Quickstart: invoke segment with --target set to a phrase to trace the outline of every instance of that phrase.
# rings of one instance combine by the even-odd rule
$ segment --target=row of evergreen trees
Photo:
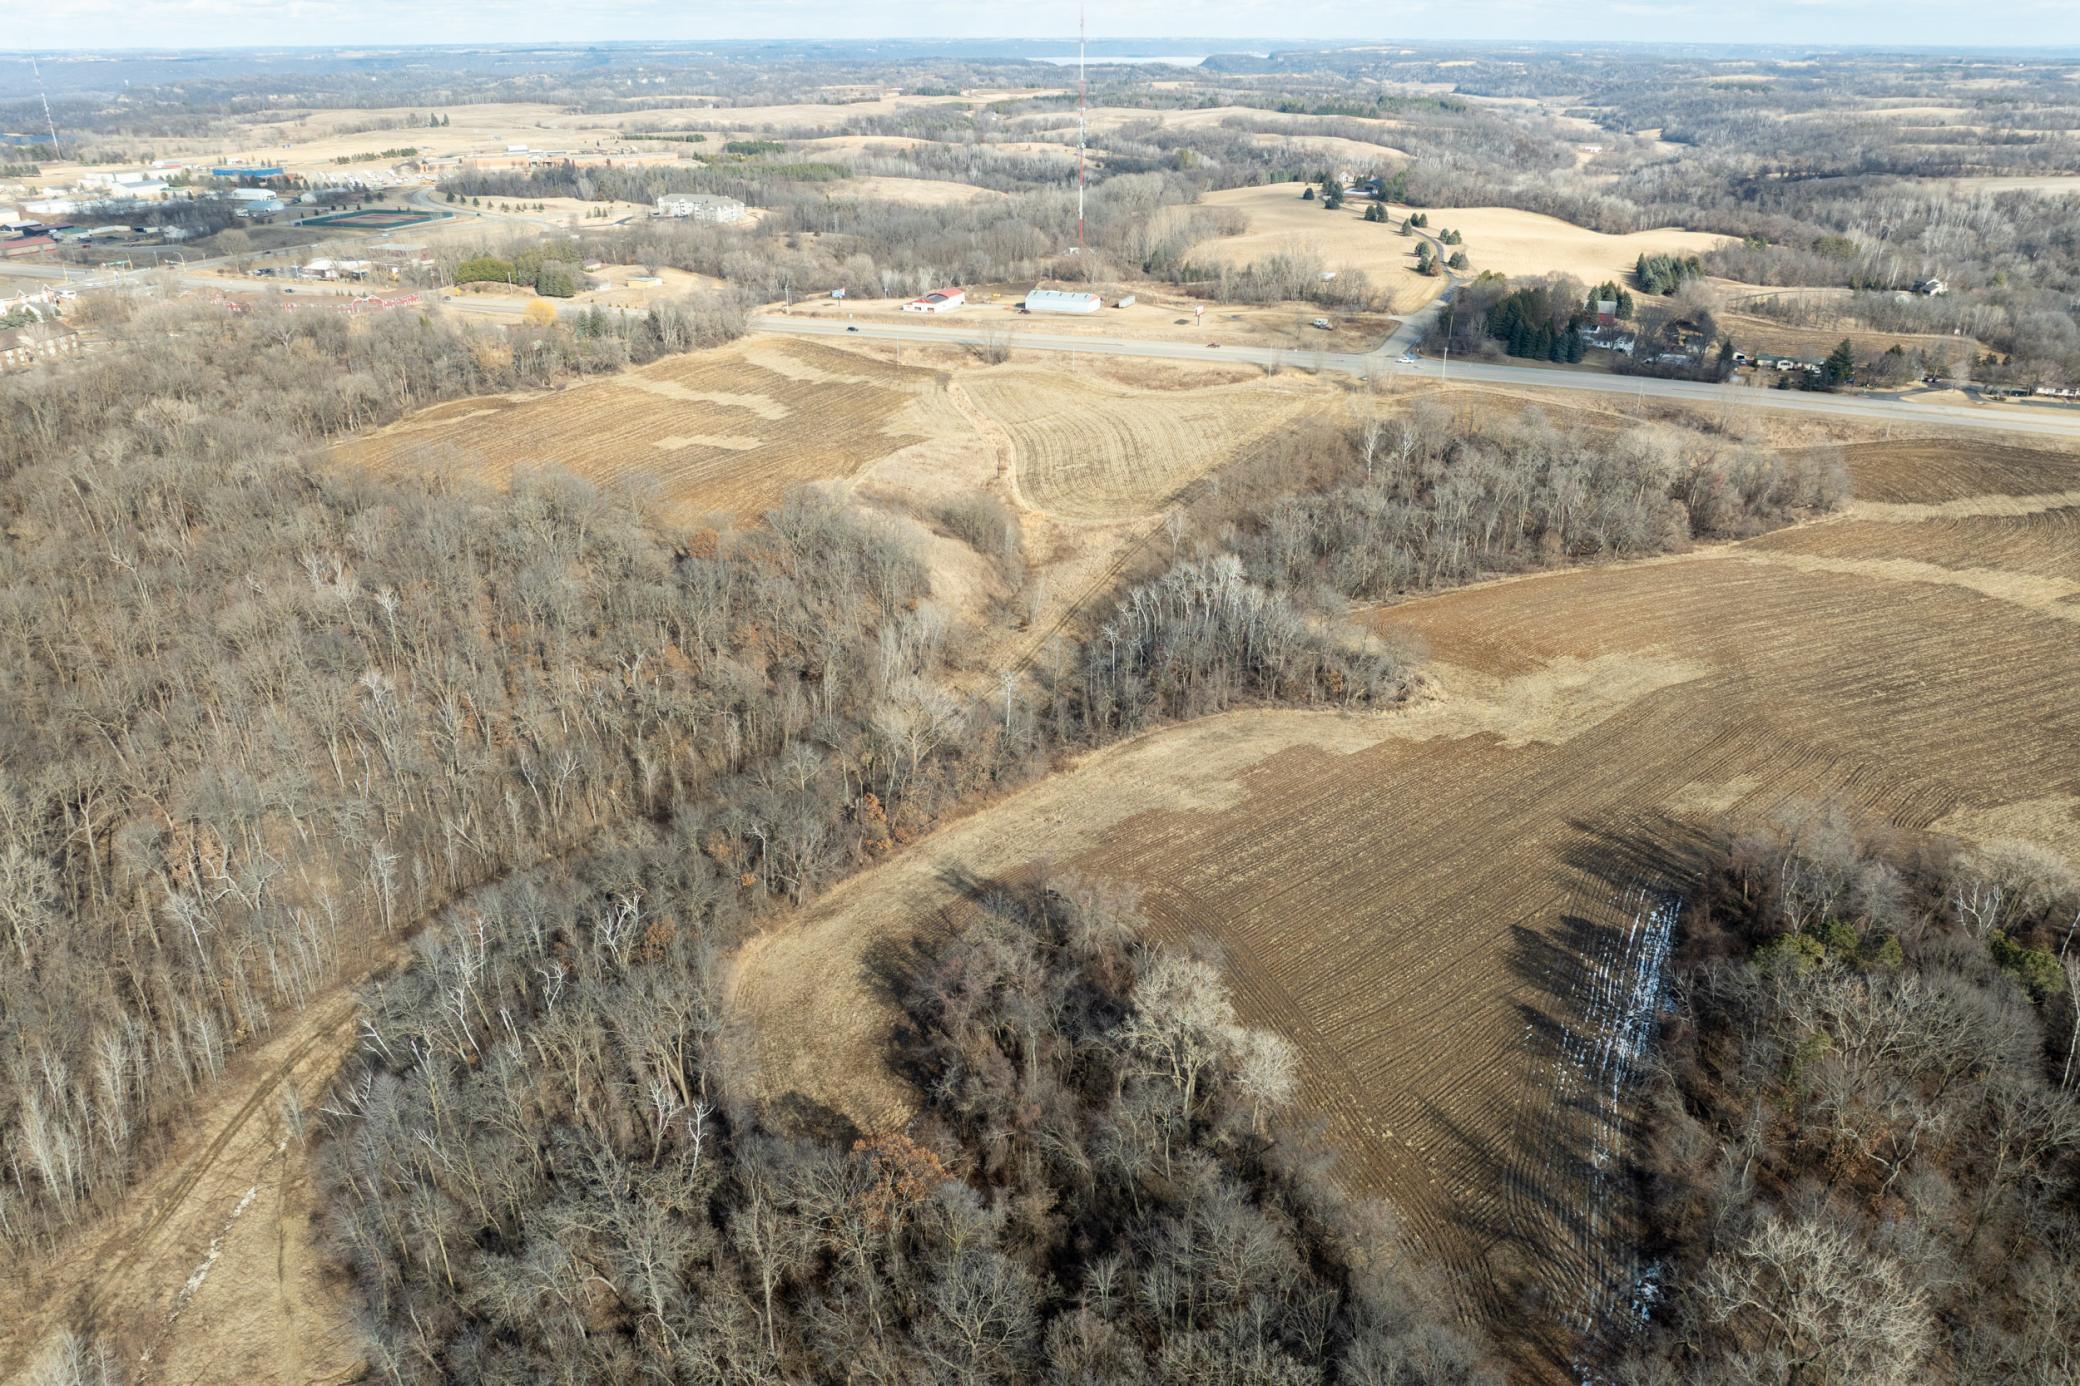
[[[1584,351],[1579,330],[1588,319],[1582,307],[1558,300],[1550,290],[1542,286],[1516,290],[1501,298],[1487,312],[1485,326],[1488,335],[1504,343],[1509,356],[1558,362],[1580,362]]]
[[[1666,296],[1674,294],[1688,281],[1705,277],[1705,271],[1700,258],[1696,256],[1650,255],[1642,254],[1636,259],[1635,276],[1642,289],[1649,293]]]

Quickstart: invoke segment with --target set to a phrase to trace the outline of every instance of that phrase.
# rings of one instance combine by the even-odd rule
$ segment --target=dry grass
[[[967,286],[967,307],[947,315],[902,315],[903,299],[801,300],[788,309],[789,315],[842,320],[899,319],[907,326],[970,333],[978,331],[1002,334],[1005,344],[1014,350],[1021,335],[1109,338],[1274,347],[1292,351],[1291,364],[1303,368],[1311,351],[1361,352],[1376,349],[1392,330],[1395,320],[1384,313],[1331,313],[1312,303],[1294,302],[1254,305],[1224,304],[1192,299],[1156,285],[1104,283],[1076,286],[1099,294],[1106,306],[1097,313],[1085,315],[1022,314],[1018,310],[1032,282]],[[1112,306],[1130,292],[1137,300],[1126,309]],[[1311,324],[1326,314],[1332,328],[1322,331]]]
[[[1621,1307],[1636,1268],[1630,1195],[1602,1175],[1629,1114],[1597,1089],[1582,1057],[1601,1039],[1590,1017],[1596,992],[1636,959],[1636,924],[1650,903],[1688,889],[1692,816],[1705,811],[1759,814],[1796,801],[1830,797],[1904,828],[1995,832],[2080,849],[2080,662],[2070,506],[1979,502],[1975,472],[2001,491],[2055,496],[2072,489],[2073,459],[2008,451],[1947,473],[1963,487],[1893,486],[1968,516],[1847,520],[1685,557],[1504,581],[1391,608],[1376,619],[1431,644],[1437,686],[1406,712],[1365,718],[1277,711],[1236,714],[1161,731],[1108,751],[937,834],[747,948],[732,983],[749,1057],[769,1095],[795,1090],[874,1126],[906,1116],[909,1094],[876,1063],[890,1018],[862,974],[875,944],[918,928],[958,927],[965,909],[952,882],[1015,873],[1044,853],[1062,865],[1140,885],[1147,914],[1166,937],[1208,936],[1222,951],[1247,1021],[1283,1030],[1301,1047],[1306,1105],[1324,1121],[1352,1186],[1390,1197],[1410,1234],[1511,1351],[1525,1380],[1564,1380],[1575,1349],[1564,1322]],[[1882,486],[1888,466],[1851,464]]]
[[[1014,368],[975,376],[963,383],[968,395],[1010,436],[1015,456],[1015,491],[1029,505],[1070,518],[1115,519],[1152,513],[1185,484],[1229,459],[1250,441],[1288,421],[1307,402],[1305,393],[1272,391],[1256,383],[1197,389],[1144,390],[1059,372]]]
[[[1411,156],[1401,149],[1338,136],[1300,133],[1287,134],[1257,133],[1251,137],[1251,142],[1261,148],[1274,148],[1298,153],[1310,158],[1337,161],[1355,170],[1386,169],[1407,161]]]
[[[983,104],[1002,96],[1025,97],[1044,93],[978,91],[959,96],[904,96],[848,103],[805,103],[735,108],[693,104],[705,98],[688,95],[686,106],[611,113],[578,113],[554,103],[492,102],[439,108],[449,124],[430,128],[423,124],[428,108],[319,108],[275,113],[283,118],[245,123],[230,138],[205,141],[167,137],[140,141],[155,156],[187,158],[200,163],[277,163],[295,173],[319,175],[388,167],[398,161],[379,157],[382,150],[410,146],[429,156],[502,153],[509,144],[525,143],[539,149],[620,151],[631,146],[630,128],[647,127],[701,132],[717,143],[739,133],[788,132],[928,106]],[[44,165],[44,181],[75,179],[86,167],[70,163]],[[668,147],[696,159],[707,146],[665,146],[639,145],[652,153]],[[416,122],[391,128],[350,132],[352,127],[385,121]],[[893,137],[861,139],[864,146],[904,143]]]
[[[726,289],[725,280],[663,266],[653,273],[640,265],[603,265],[597,270],[586,272],[592,277],[605,281],[604,287],[579,293],[572,301],[582,304],[598,304],[621,307],[643,307],[661,298],[674,298]],[[661,281],[653,286],[630,282],[638,278],[655,278]]]
[[[1719,326],[1741,349],[1773,355],[1822,359],[1846,338],[1860,356],[1877,355],[1897,345],[1910,354],[1925,349],[1945,362],[1963,353],[1983,354],[1985,347],[1975,340],[1939,334],[1888,333],[1856,328],[1811,328],[1791,326],[1763,317],[1737,313],[1719,315]]]
[[[1106,132],[1130,125],[1153,123],[1166,128],[1186,129],[1222,126],[1232,118],[1252,126],[1274,126],[1289,134],[1317,134],[1324,125],[1360,125],[1383,132],[1403,127],[1403,122],[1375,117],[1318,117],[1301,114],[1275,112],[1254,107],[1228,106],[1165,110],[1100,106],[1089,109],[1086,123],[1091,131]],[[1019,117],[1014,123],[1023,128],[1073,128],[1074,112]]]
[[[23,1380],[24,1360],[64,1325],[104,1333],[126,1367],[126,1379],[139,1381],[281,1383],[357,1380],[364,1368],[358,1334],[331,1258],[314,1233],[319,1201],[306,1149],[285,1125],[282,1106],[292,1091],[304,1112],[315,1112],[355,1038],[359,974],[315,999],[277,1036],[236,1060],[226,1077],[185,1120],[174,1146],[109,1215],[78,1233],[53,1256],[11,1268],[10,1314],[0,1319],[0,1380]]]
[[[529,465],[556,465],[601,484],[635,485],[652,491],[669,513],[689,522],[716,511],[755,516],[793,486],[810,481],[849,477],[865,464],[947,430],[942,378],[935,372],[907,368],[811,343],[762,341],[667,359],[625,375],[534,398],[492,397],[437,406],[372,435],[340,445],[334,454],[380,467],[451,466],[501,486]]]
[[[1209,206],[1236,208],[1248,215],[1250,228],[1244,235],[1206,242],[1195,253],[1214,263],[1243,265],[1283,250],[1307,250],[1318,254],[1329,269],[1360,268],[1396,294],[1401,307],[1412,293],[1422,301],[1439,290],[1443,281],[1414,274],[1415,237],[1400,237],[1395,226],[1363,222],[1364,202],[1354,199],[1337,212],[1301,198],[1303,184],[1289,183],[1217,192],[1204,199]],[[1628,277],[1639,254],[1699,254],[1731,240],[1727,237],[1667,229],[1614,236],[1587,230],[1554,218],[1503,208],[1427,209],[1431,233],[1455,228],[1465,236],[1464,250],[1474,270],[1493,270],[1511,276],[1564,272],[1591,283]],[[1409,209],[1393,208],[1397,224]]]
[[[821,185],[830,197],[905,203],[922,206],[945,206],[1001,200],[1008,195],[993,190],[950,180],[876,176],[856,176]]]
[[[846,125],[863,117],[888,115],[922,107],[982,105],[1002,98],[1023,99],[1048,94],[1049,90],[1037,89],[1030,91],[1001,92],[975,91],[960,95],[906,95],[869,100],[826,103],[800,103],[737,107],[690,106],[641,109],[615,119],[619,124],[638,123],[668,128],[723,132],[758,132],[770,129],[784,134],[787,130]],[[566,116],[573,125],[599,121],[600,116]]]
[[[2065,195],[2080,193],[2080,173],[2036,176],[2010,176],[1990,175],[1934,180],[1940,185],[1961,194],[1992,194],[2014,192]]]

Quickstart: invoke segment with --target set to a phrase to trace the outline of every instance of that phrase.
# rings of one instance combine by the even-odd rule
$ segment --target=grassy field
[[[1301,1046],[1307,1103],[1324,1122],[1352,1187],[1390,1197],[1414,1243],[1435,1260],[1531,1381],[1573,1380],[1584,1342],[1621,1321],[1640,1276],[1632,1189],[1620,1175],[1654,966],[1690,885],[1694,824],[1706,813],[1758,814],[1824,797],[1904,828],[2027,837],[2067,851],[2080,847],[2080,653],[2073,456],[1957,446],[1867,444],[1844,449],[1865,501],[1837,519],[1689,556],[1496,582],[1380,611],[1378,626],[1419,636],[1434,650],[1434,688],[1408,710],[1369,718],[1279,711],[1237,713],[1157,732],[1109,750],[930,837],[754,943],[739,960],[732,997],[767,1094],[797,1092],[879,1127],[909,1112],[906,1088],[873,1060],[890,1020],[867,977],[876,948],[915,929],[959,927],[975,884],[1026,870],[1042,843],[1057,864],[1132,883],[1166,936],[1210,938],[1224,958],[1248,1023],[1277,1027]]]
[[[1395,226],[1363,222],[1364,202],[1354,199],[1336,212],[1302,198],[1303,184],[1291,183],[1229,190],[1208,195],[1206,205],[1237,209],[1249,218],[1248,232],[1203,243],[1194,254],[1211,263],[1243,265],[1280,251],[1305,250],[1318,254],[1328,269],[1363,269],[1380,285],[1397,293],[1397,306],[1406,309],[1411,294],[1423,302],[1442,288],[1442,280],[1414,274],[1415,238],[1399,236],[1396,225],[1410,209],[1391,207]],[[1609,236],[1538,214],[1498,208],[1427,209],[1431,234],[1454,228],[1465,236],[1464,250],[1474,271],[1492,270],[1511,276],[1564,272],[1591,284],[1607,279],[1625,280],[1640,254],[1700,254],[1731,239],[1673,228]]]
[[[1983,354],[1985,347],[1972,339],[1942,335],[1888,333],[1857,328],[1810,328],[1787,325],[1758,315],[1726,313],[1719,316],[1719,325],[1740,349],[1772,355],[1822,359],[1843,339],[1848,339],[1859,356],[1880,354],[1896,344],[1910,354],[1926,349],[1946,363],[1964,353]]]
[[[153,157],[184,157],[199,162],[281,165],[293,173],[320,176],[387,168],[399,161],[382,151],[411,147],[425,157],[502,152],[511,143],[556,150],[624,150],[638,127],[707,134],[710,144],[644,145],[694,158],[732,136],[768,134],[777,136],[930,106],[978,106],[1002,98],[1022,99],[1047,93],[1036,91],[976,91],[957,96],[902,95],[867,101],[804,102],[753,107],[715,107],[699,94],[686,94],[686,106],[634,108],[626,112],[575,112],[562,104],[537,102],[466,102],[439,109],[447,124],[427,127],[428,108],[353,107],[270,110],[268,119],[247,122],[227,135],[196,139],[161,137],[140,141]],[[43,165],[44,181],[71,181],[88,169],[69,161]],[[897,143],[901,140],[869,138],[863,145]]]
[[[2071,195],[2080,192],[2080,173],[2035,176],[1983,176],[1954,178],[1934,181],[1960,194],[2023,192],[2057,195]]]
[[[990,189],[948,180],[878,176],[857,176],[837,180],[821,186],[830,197],[905,203],[921,206],[943,206],[1000,199],[1007,195]]]
[[[671,514],[691,523],[713,511],[753,517],[802,482],[849,477],[864,465],[943,431],[943,382],[938,373],[907,368],[811,343],[760,342],[670,358],[625,375],[534,398],[478,397],[435,406],[378,433],[340,445],[336,455],[381,467],[452,467],[500,485],[529,465],[558,465],[596,482],[651,489]]]
[[[1018,310],[1032,282],[966,286],[967,307],[947,315],[901,315],[904,299],[803,299],[787,310],[790,315],[842,320],[899,319],[909,326],[1001,334],[1006,345],[1015,349],[1021,334],[1098,337],[1290,348],[1294,366],[1305,366],[1310,351],[1369,351],[1377,348],[1393,328],[1395,319],[1383,313],[1327,312],[1317,305],[1301,302],[1250,305],[1218,303],[1186,296],[1159,285],[1109,282],[1055,285],[1098,293],[1106,306],[1100,312],[1084,315],[1022,314]],[[1128,293],[1137,299],[1129,308],[1114,307]],[[1331,323],[1326,330],[1313,326],[1318,317]]]

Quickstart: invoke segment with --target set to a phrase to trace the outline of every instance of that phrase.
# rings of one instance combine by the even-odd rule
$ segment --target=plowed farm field
[[[1285,711],[1240,712],[1156,732],[1102,752],[925,840],[758,939],[740,957],[732,989],[746,1052],[769,1098],[796,1092],[874,1127],[903,1120],[909,1092],[874,1062],[891,1021],[865,975],[877,948],[914,930],[959,927],[980,884],[1032,869],[1036,860],[1138,885],[1145,911],[1166,937],[1208,937],[1221,950],[1247,1020],[1289,1034],[1302,1050],[1304,1101],[1335,1145],[1348,1184],[1392,1201],[1410,1243],[1442,1267],[1468,1321],[1485,1324],[1525,1382],[1580,1381],[1625,1330],[1643,1277],[1629,1164],[1632,1096],[1660,997],[1661,966],[1692,887],[1697,829],[1708,814],[1758,815],[1825,798],[1907,829],[2019,837],[2080,854],[2080,585],[2073,582],[2080,459],[2047,453],[1874,443],[1845,450],[1862,501],[1844,515],[1761,539],[1673,558],[1500,581],[1380,610],[1373,620],[1428,640],[1433,687],[1404,710],[1368,717]]]
[[[1011,436],[1019,495],[1032,506],[1069,518],[1108,519],[1153,512],[1186,483],[1228,460],[1236,451],[1293,417],[1306,403],[1300,394],[1280,394],[1259,381],[1186,390],[1139,389],[1061,372],[1013,370],[972,377],[963,383],[968,396]]]
[[[630,484],[650,488],[669,509],[690,522],[717,511],[754,516],[801,482],[847,477],[875,459],[964,426],[946,405],[944,376],[810,343],[763,341],[668,358],[623,375],[532,398],[486,397],[441,404],[335,450],[337,455],[382,467],[455,466],[500,486],[527,467],[555,465],[602,484]]]

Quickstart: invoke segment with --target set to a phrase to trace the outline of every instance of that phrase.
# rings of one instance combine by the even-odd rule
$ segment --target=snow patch
[[[1562,1096],[1580,1104],[1588,1119],[1589,1198],[1582,1212],[1579,1245],[1589,1257],[1569,1319],[1588,1358],[1604,1362],[1645,1324],[1661,1294],[1661,1266],[1643,1259],[1629,1232],[1611,1226],[1629,1200],[1627,1151],[1631,1134],[1630,1103],[1667,994],[1667,965],[1683,901],[1678,896],[1641,888],[1624,897],[1631,922],[1586,966],[1571,998],[1581,1023],[1563,1034],[1557,1064],[1557,1086]],[[1602,1380],[1590,1362],[1576,1362],[1574,1376],[1585,1386],[1601,1386]]]

